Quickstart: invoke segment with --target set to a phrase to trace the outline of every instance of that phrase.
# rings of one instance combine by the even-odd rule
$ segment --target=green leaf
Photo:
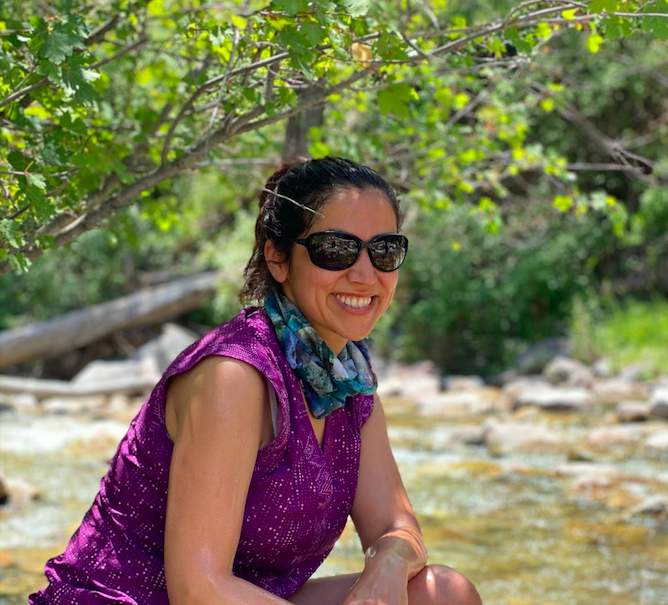
[[[281,11],[281,10],[288,14],[295,14],[302,11],[306,10],[308,3],[304,0],[274,0],[271,5],[271,8],[275,10]]]
[[[668,18],[656,17],[647,17],[642,19],[642,26],[643,30],[650,32],[657,38],[662,41],[668,40]],[[660,13],[664,13],[668,14],[668,0],[656,0],[655,2],[651,2],[646,5],[643,12]]]
[[[91,82],[99,78],[100,74],[91,70],[87,69],[80,64],[77,57],[73,57],[63,65],[62,76],[62,83],[63,89],[68,97],[73,97],[78,103],[90,103],[98,97],[97,92]]]
[[[573,205],[573,199],[569,196],[558,195],[554,198],[553,203],[554,207],[561,211],[561,212],[565,212],[569,210]]]
[[[30,158],[17,151],[11,151],[7,156],[7,160],[13,168],[17,171],[25,171],[29,165],[33,163],[33,160]]]
[[[42,191],[46,191],[46,180],[44,176],[40,174],[36,173],[27,173],[26,177],[29,185],[33,186]]]
[[[369,9],[371,3],[370,0],[341,0],[341,4],[345,7],[347,11],[350,16],[355,17],[360,17],[366,15]]]
[[[617,0],[591,0],[590,4],[590,8],[592,12],[596,13],[600,13],[604,11],[611,13],[617,10],[618,3]]]
[[[55,22],[51,29],[47,27],[43,44],[39,47],[39,56],[57,64],[62,63],[65,59],[73,54],[76,49],[81,50],[86,48],[84,43],[85,35],[85,31],[82,27],[79,19],[71,18]]]
[[[587,40],[587,46],[588,50],[592,53],[596,53],[599,51],[600,47],[604,40],[601,35],[595,33],[589,36]]]

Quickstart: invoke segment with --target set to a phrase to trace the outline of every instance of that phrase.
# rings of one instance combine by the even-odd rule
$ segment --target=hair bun
[[[269,194],[277,190],[278,184],[281,178],[294,166],[309,161],[308,158],[299,156],[291,160],[282,159],[281,163],[281,167],[272,174],[267,181],[264,187],[260,192],[259,199],[260,210],[262,210],[271,197]]]

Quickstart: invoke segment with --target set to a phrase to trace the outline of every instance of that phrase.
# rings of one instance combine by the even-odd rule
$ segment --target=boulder
[[[494,408],[494,401],[499,397],[496,389],[489,388],[472,391],[437,393],[422,398],[418,401],[417,408],[418,414],[436,417],[452,417],[490,413]]]
[[[515,452],[560,453],[566,449],[559,436],[555,433],[540,425],[521,423],[509,423],[505,424],[493,423],[488,425],[485,434],[485,444],[492,455],[501,455]]]
[[[117,361],[106,361],[100,360],[91,362],[86,366],[73,378],[71,382],[76,385],[87,385],[112,384],[116,381],[126,380],[130,378],[146,378],[155,382],[160,379],[161,374],[154,360],[150,358],[143,358],[138,360],[132,359]]]
[[[520,394],[531,390],[548,389],[553,387],[541,376],[519,376],[509,380],[503,384],[502,390],[507,396],[513,400]]]
[[[521,373],[528,374],[541,372],[548,363],[554,358],[560,355],[568,356],[570,351],[570,346],[567,339],[559,338],[551,338],[539,342],[531,346],[520,355],[517,359],[515,365]]]
[[[51,414],[81,414],[97,412],[106,406],[107,400],[106,396],[101,395],[95,396],[67,397],[50,397],[42,400],[41,406],[44,411]]]
[[[611,364],[609,360],[605,358],[601,358],[592,363],[591,369],[595,377],[602,378],[608,378],[612,377],[613,373]]]
[[[668,419],[668,388],[662,387],[654,390],[650,400],[650,414],[659,418]]]
[[[597,401],[602,404],[612,404],[616,405],[625,400],[646,400],[648,396],[646,389],[642,384],[636,382],[615,378],[597,380],[592,387],[593,394]]]
[[[398,367],[392,371],[388,371],[386,378],[379,382],[379,388],[378,393],[381,398],[393,398],[418,401],[441,391],[441,379],[436,365],[428,360],[403,367]]]
[[[629,511],[628,510],[627,517],[640,516],[650,516],[664,519],[668,519],[668,497],[661,495],[655,495],[647,498]]]
[[[198,334],[181,326],[172,323],[168,323],[163,326],[161,335],[155,339],[138,348],[133,357],[138,360],[150,360],[155,368],[159,379],[162,374],[172,362],[182,351],[200,338]]]
[[[648,436],[645,441],[645,449],[649,455],[655,458],[668,459],[668,431],[659,431],[661,432],[656,432]]]
[[[481,425],[469,424],[471,425],[461,425],[443,430],[440,430],[434,433],[431,440],[431,444],[434,448],[441,449],[446,449],[469,445],[479,446],[484,444],[486,428]]]
[[[590,446],[596,449],[602,450],[621,447],[627,448],[636,446],[642,440],[642,433],[638,427],[626,425],[624,426],[609,426],[597,428],[591,431],[588,437],[588,442]]]
[[[479,389],[485,386],[484,380],[478,376],[462,376],[453,375],[443,378],[443,388],[450,391],[466,391]]]
[[[546,365],[543,371],[543,375],[551,384],[558,385],[564,384],[573,387],[582,387],[587,388],[591,387],[594,381],[594,377],[593,373],[589,368],[579,361],[562,356],[557,356]]]
[[[642,422],[647,421],[650,415],[650,407],[647,403],[635,401],[622,401],[617,407],[617,418],[622,423]]]
[[[569,389],[547,388],[542,388],[534,390],[528,390],[521,393],[514,398],[513,407],[515,409],[527,406],[533,406],[544,410],[553,411],[584,411],[591,407],[592,403],[592,397],[586,390],[574,388]]]

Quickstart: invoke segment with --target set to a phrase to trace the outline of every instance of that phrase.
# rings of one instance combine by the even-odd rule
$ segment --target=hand
[[[408,605],[407,575],[404,567],[395,565],[390,561],[385,561],[386,564],[367,566],[360,577],[347,594],[342,605]]]

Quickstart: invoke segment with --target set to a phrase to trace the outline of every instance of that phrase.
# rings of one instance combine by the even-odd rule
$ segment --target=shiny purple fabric
[[[357,485],[360,451],[360,429],[373,410],[373,397],[360,395],[350,398],[345,406],[327,416],[322,450],[317,441],[304,404],[298,381],[284,358],[264,309],[248,308],[183,351],[170,366],[130,426],[115,455],[94,502],[63,554],[46,563],[47,587],[29,597],[31,605],[167,605],[164,565],[164,532],[169,469],[173,445],[167,433],[164,416],[166,387],[170,377],[189,370],[206,356],[215,355],[237,358],[257,368],[272,384],[278,396],[280,417],[277,437],[258,453],[247,499],[239,545],[234,562],[234,574],[281,597],[287,597],[301,587],[323,561],[342,532],[351,509]]]

